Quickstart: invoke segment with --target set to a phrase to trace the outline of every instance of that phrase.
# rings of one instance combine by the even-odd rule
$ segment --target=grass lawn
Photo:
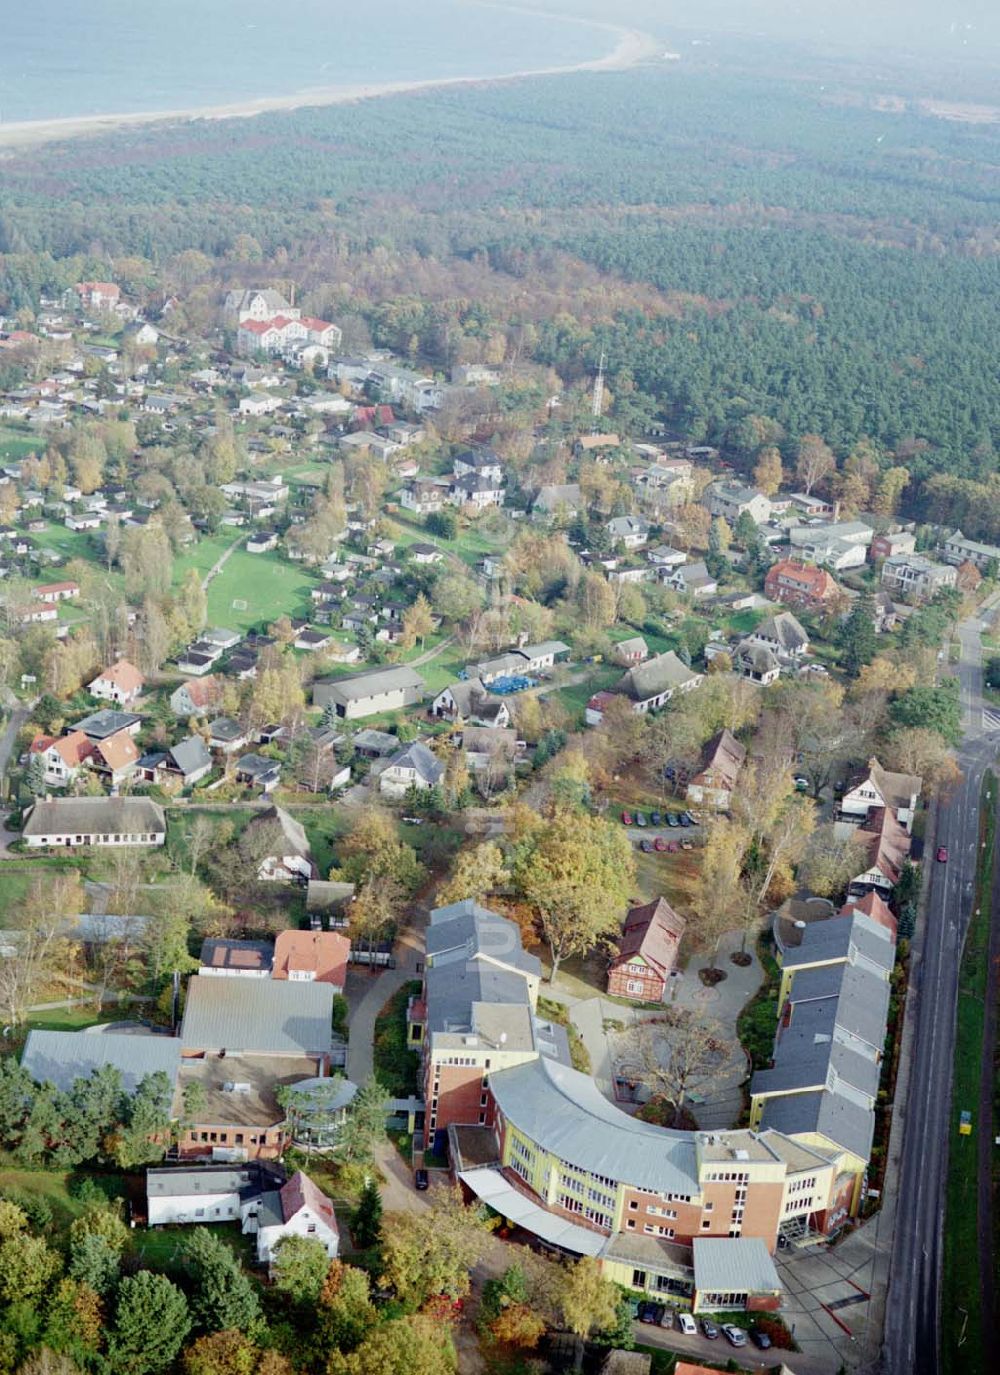
[[[238,548],[208,585],[208,623],[240,630],[273,622],[282,616],[309,616],[312,609],[309,592],[316,580],[302,565],[291,563],[276,555],[254,555]]]
[[[78,558],[102,566],[100,549],[93,539],[93,532],[71,530],[60,524],[48,522],[44,531],[31,535],[39,547],[54,551],[66,559]],[[50,572],[40,573],[37,580],[43,582],[58,581],[58,576]]]
[[[289,810],[304,827],[320,877],[325,879],[336,861],[336,849],[338,841],[348,830],[345,814],[340,809],[314,806],[297,809],[293,806]]]
[[[99,1011],[95,1010],[94,1003],[90,1001],[79,1006],[53,1009],[27,1016],[27,1025],[30,1029],[60,1031],[78,1030],[112,1021],[128,1018],[128,1009],[115,1005],[110,1005]]]
[[[700,852],[696,849],[674,853],[646,853],[635,849],[637,894],[643,902],[662,896],[681,913],[689,910],[694,884],[698,874]]]
[[[547,688],[541,695],[559,701],[571,716],[571,729],[583,728],[586,704],[596,692],[610,688],[621,678],[623,671],[618,665],[593,665],[593,670],[580,682],[569,684],[563,687]]]
[[[82,1212],[84,1205],[70,1194],[69,1187],[72,1176],[69,1172],[8,1168],[0,1166],[0,1194],[9,1189],[43,1198],[51,1208],[53,1215],[53,1231],[57,1234],[64,1234],[72,1221]]]
[[[780,970],[769,943],[762,939],[758,942],[757,951],[766,975],[766,981],[739,1015],[737,1023],[737,1030],[740,1043],[751,1058],[754,1069],[765,1068],[770,1064],[777,1027],[778,1008],[777,995],[780,978]]]
[[[407,983],[388,1001],[376,1020],[374,1035],[374,1072],[392,1097],[405,1097],[418,1092],[418,1073],[419,1059],[417,1051],[408,1047],[406,1013],[409,997],[420,993],[421,985],[419,979]]]
[[[178,1277],[184,1277],[190,1274],[184,1256],[184,1247],[192,1232],[191,1227],[172,1227],[138,1228],[131,1233],[131,1242],[134,1255],[149,1268]],[[243,1266],[250,1270],[254,1263],[255,1256],[251,1237],[242,1235],[237,1223],[208,1224],[206,1228],[229,1246]]]
[[[985,845],[980,862],[977,895],[978,916],[973,916],[966,939],[960,970],[946,1196],[942,1309],[942,1370],[972,1375],[987,1369],[980,1295],[978,1236],[978,1164],[979,1094],[982,1066],[986,986],[990,973],[986,956],[989,942],[996,803],[986,801],[986,787],[995,788],[995,781],[988,774],[981,799],[982,835]],[[962,1137],[958,1130],[962,1110],[972,1114],[973,1133]]]
[[[203,577],[234,542],[243,536],[238,530],[227,529],[210,536],[205,536],[189,546],[173,559],[173,585],[178,585],[190,569],[194,567]]]
[[[0,425],[0,457],[14,460],[22,458],[30,453],[42,454],[45,449],[45,440],[27,430],[19,430]]]

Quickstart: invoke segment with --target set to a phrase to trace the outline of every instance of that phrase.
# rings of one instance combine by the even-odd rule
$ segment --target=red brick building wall
[[[664,980],[651,969],[646,969],[641,975],[630,971],[629,964],[617,964],[610,967],[608,977],[608,992],[613,995],[649,1002],[662,1002],[665,988]],[[629,990],[627,984],[641,983],[642,991]]]
[[[288,1143],[287,1134],[279,1127],[257,1127],[216,1124],[198,1124],[180,1136],[178,1143],[178,1155],[184,1159],[211,1158],[213,1147],[246,1150],[248,1160],[279,1159]]]
[[[485,1086],[485,1069],[480,1066],[461,1066],[435,1065],[431,1062],[428,1066],[425,1087],[426,1116],[428,1136],[445,1129],[450,1125],[472,1125],[492,1123],[492,1105]]]

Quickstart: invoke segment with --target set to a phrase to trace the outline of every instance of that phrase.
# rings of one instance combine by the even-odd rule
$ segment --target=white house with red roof
[[[81,730],[74,730],[60,738],[42,734],[36,737],[29,747],[29,755],[41,755],[45,765],[44,782],[54,786],[67,786],[75,780],[92,755],[93,747],[88,737]]]
[[[44,601],[55,602],[77,598],[80,594],[80,585],[74,581],[69,580],[65,581],[35,586],[32,591],[34,595]]]
[[[98,699],[110,701],[120,706],[133,704],[142,693],[145,681],[141,672],[127,660],[119,659],[115,664],[104,670],[88,684],[88,691]]]
[[[121,300],[121,289],[116,283],[89,281],[76,284],[75,291],[84,310],[101,311],[114,310]]]
[[[248,319],[241,322],[237,331],[237,352],[242,355],[253,355],[258,353],[279,354],[288,346],[298,341],[307,342],[308,331],[301,321],[284,315],[278,315],[266,320]]]
[[[339,1248],[339,1231],[332,1202],[307,1175],[299,1171],[279,1190],[263,1192],[257,1202],[250,1205],[244,1220],[244,1232],[251,1230],[255,1210],[258,1264],[271,1264],[276,1247],[287,1236],[307,1237],[321,1242],[331,1260],[337,1256]]]
[[[224,686],[222,681],[217,675],[209,675],[199,679],[194,679],[183,683],[174,690],[169,699],[172,712],[176,716],[185,718],[213,714],[221,703]]]

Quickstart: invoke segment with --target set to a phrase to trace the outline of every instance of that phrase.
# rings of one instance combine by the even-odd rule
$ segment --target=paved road
[[[884,1336],[884,1362],[889,1375],[935,1375],[939,1367],[939,1318],[945,1194],[959,965],[970,914],[978,848],[979,796],[984,769],[996,754],[998,735],[983,736],[980,621],[960,626],[961,659],[959,665],[966,734],[958,757],[964,780],[953,796],[938,807],[935,845],[948,846],[949,863],[938,864],[929,852],[925,862],[932,866],[926,913],[916,943],[910,995],[915,999],[915,1035],[905,1133],[899,1168],[899,1187]]]
[[[15,746],[18,733],[28,719],[31,711],[31,703],[16,707],[12,712],[0,741],[0,776],[4,773],[8,765]]]

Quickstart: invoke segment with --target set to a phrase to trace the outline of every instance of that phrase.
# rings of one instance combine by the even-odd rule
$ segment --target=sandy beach
[[[0,124],[0,148],[12,149],[84,136],[92,136],[132,126],[210,119],[215,120],[252,117],[268,112],[352,103],[391,95],[471,85],[486,85],[534,77],[590,71],[621,71],[659,56],[662,48],[650,35],[607,22],[575,20],[606,32],[614,39],[614,47],[603,57],[571,65],[519,70],[492,76],[468,76],[411,81],[309,88],[287,95],[223,105],[144,112],[92,115]]]

